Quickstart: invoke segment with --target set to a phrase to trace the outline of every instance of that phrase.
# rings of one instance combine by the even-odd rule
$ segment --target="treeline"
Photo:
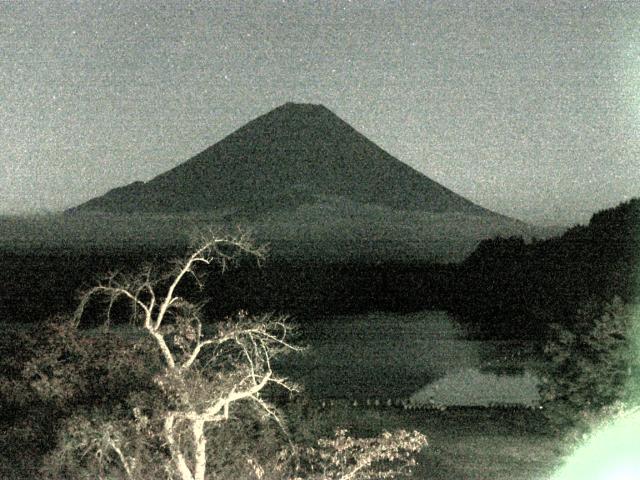
[[[244,259],[223,273],[211,268],[203,291],[199,291],[196,284],[191,282],[181,294],[193,296],[203,302],[206,315],[212,319],[221,318],[242,309],[255,313],[273,312],[291,314],[299,321],[323,315],[349,314],[376,311],[404,312],[425,309],[441,308],[451,303],[451,294],[455,279],[456,266],[425,263],[418,264],[349,262],[345,263],[306,262],[275,260],[268,258],[260,267],[253,259]],[[110,271],[132,272],[145,263],[165,268],[171,259],[183,254],[184,247],[167,247],[162,249],[133,249],[129,251],[52,251],[30,254],[6,252],[0,256],[0,321],[15,323],[41,322],[58,313],[68,313],[77,307],[79,290],[96,282],[99,277]]]
[[[375,311],[405,312],[441,308],[450,303],[450,296],[455,280],[455,266],[437,264],[343,263],[280,263],[268,263],[259,269],[253,264],[245,264],[209,279],[207,286],[208,310],[212,317],[218,317],[242,308],[255,312],[273,312],[294,314],[300,321],[320,315],[354,314]]]
[[[98,277],[112,271],[129,271],[146,262],[154,262],[160,259],[165,260],[176,255],[174,248],[158,249],[136,249],[129,251],[79,250],[78,248],[41,250],[27,253],[8,250],[0,251],[0,321],[8,323],[27,323],[42,322],[57,314],[71,312],[78,306],[78,291],[89,285],[95,284]]]
[[[626,302],[632,301],[640,291],[638,279],[640,252],[640,199],[634,199],[613,208],[595,213],[587,226],[574,226],[561,236],[543,241],[526,242],[520,238],[498,238],[481,242],[475,251],[460,265],[448,310],[458,315],[481,337],[518,337],[541,338],[546,335],[549,323],[569,324],[580,306],[590,302],[608,302],[616,295]]]

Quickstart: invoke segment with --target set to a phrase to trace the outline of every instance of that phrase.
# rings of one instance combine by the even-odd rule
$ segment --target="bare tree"
[[[117,300],[126,299],[132,304],[131,322],[153,341],[162,359],[163,369],[153,379],[164,395],[162,404],[156,407],[161,418],[154,435],[160,438],[168,453],[168,464],[165,469],[171,478],[183,480],[204,480],[207,470],[207,439],[205,431],[206,425],[230,419],[230,410],[239,402],[250,402],[276,421],[280,422],[276,408],[261,395],[269,384],[292,390],[296,387],[274,373],[271,363],[273,357],[281,352],[300,350],[289,342],[290,328],[283,316],[250,317],[244,312],[217,325],[216,331],[207,336],[203,330],[201,306],[178,295],[187,278],[193,278],[198,285],[202,285],[202,272],[198,269],[215,264],[224,269],[241,254],[248,254],[260,260],[264,257],[263,249],[255,247],[247,236],[225,237],[209,234],[200,238],[191,254],[175,262],[174,267],[168,274],[158,275],[151,265],[132,275],[110,274],[100,283],[84,292],[75,315],[76,324],[80,322],[88,302],[95,296],[104,296],[108,301],[108,313]],[[126,444],[121,435],[103,429],[101,446],[112,449],[113,458],[117,458],[125,478],[136,478],[136,458],[125,451]],[[139,425],[149,425],[147,415],[140,409],[134,413]]]
[[[294,391],[295,386],[272,370],[272,358],[282,353],[301,350],[291,343],[291,328],[285,317],[271,315],[252,317],[243,311],[214,325],[203,325],[201,305],[187,299],[190,285],[202,286],[207,267],[214,264],[223,269],[244,254],[261,261],[265,254],[245,236],[223,237],[211,233],[201,237],[188,255],[175,261],[169,272],[161,273],[151,264],[132,274],[112,273],[84,292],[74,316],[56,327],[67,333],[60,348],[54,348],[43,366],[37,355],[28,376],[39,390],[65,399],[78,390],[84,393],[91,388],[91,379],[86,378],[89,372],[98,372],[107,379],[114,373],[116,381],[102,380],[94,386],[113,385],[113,402],[104,405],[80,404],[89,409],[74,410],[60,429],[56,447],[44,460],[40,473],[43,478],[66,478],[199,480],[216,477],[279,480],[283,478],[354,479],[394,478],[407,474],[415,463],[413,456],[426,445],[426,438],[418,432],[383,432],[378,438],[360,439],[348,437],[343,429],[332,439],[320,439],[313,447],[303,435],[300,445],[294,445],[290,437],[288,448],[261,423],[256,430],[255,415],[275,421],[285,431],[279,412],[269,400],[271,387]],[[96,296],[107,300],[107,328],[114,305],[123,299],[133,307],[127,315],[136,332],[134,345],[106,342],[108,356],[100,349],[89,355],[95,339],[80,335],[77,327],[87,314],[87,305]],[[76,378],[79,388],[71,389],[65,379]],[[89,359],[92,368],[83,368],[76,363]],[[297,426],[305,430],[305,417],[299,417]],[[70,357],[63,352],[77,350],[80,354]],[[266,440],[257,445],[256,438]]]

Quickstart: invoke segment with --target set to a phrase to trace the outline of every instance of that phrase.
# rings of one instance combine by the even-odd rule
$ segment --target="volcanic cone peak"
[[[496,215],[470,202],[396,159],[362,135],[323,105],[287,103],[251,121],[222,140],[178,166],[145,183],[139,182],[112,190],[79,206],[76,210],[117,212],[174,212],[207,211],[222,208],[255,210],[256,206],[272,205],[276,209],[281,202],[273,199],[287,199],[287,206],[296,201],[307,203],[317,196],[343,197],[352,202],[384,206],[392,209],[443,213],[455,212],[479,215]]]

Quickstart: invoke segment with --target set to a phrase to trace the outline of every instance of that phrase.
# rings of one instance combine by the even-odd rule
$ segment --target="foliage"
[[[95,409],[116,410],[122,407],[130,392],[150,389],[154,360],[146,342],[134,347],[117,335],[105,332],[95,337],[89,337],[78,331],[69,317],[57,317],[42,325],[34,325],[28,329],[23,329],[1,339],[0,400],[3,426],[0,430],[0,456],[6,463],[0,462],[0,477],[9,479],[13,475],[24,478],[33,477],[41,459],[55,444],[58,433],[67,418],[79,409]]]
[[[400,477],[411,473],[411,469],[416,463],[414,457],[427,443],[426,437],[418,431],[408,432],[401,430],[393,433],[385,432],[375,438],[355,438],[348,436],[346,429],[338,429],[333,438],[319,440],[316,447],[308,448],[305,453],[306,461],[304,476],[295,478],[312,480],[355,479],[367,480],[374,479],[391,479]]]
[[[286,478],[322,474],[322,478],[391,478],[413,465],[412,455],[427,442],[420,434],[400,431],[369,439],[347,437],[342,430],[331,440],[306,439],[295,445],[291,439],[296,438],[275,402],[274,388],[293,390],[297,387],[275,373],[270,365],[274,357],[299,348],[289,342],[292,330],[284,317],[270,316],[253,317],[243,311],[204,331],[200,306],[183,297],[185,278],[200,286],[203,278],[198,268],[216,263],[224,269],[235,258],[237,249],[259,257],[263,254],[245,238],[208,236],[188,256],[175,262],[171,271],[159,272],[151,265],[134,274],[109,274],[102,282],[84,292],[75,317],[60,318],[44,327],[2,385],[6,404],[12,404],[25,420],[31,404],[37,402],[41,410],[51,414],[46,439],[56,446],[53,450],[42,448],[39,453],[45,455],[39,473],[42,478],[99,479],[136,479],[159,478],[186,480],[203,480],[207,478]],[[107,320],[104,331],[97,335],[77,329],[92,299],[98,295],[107,299]],[[125,338],[108,329],[111,314],[121,298],[129,301],[133,333]],[[17,399],[7,394],[13,386],[19,386]]]
[[[541,392],[544,403],[544,411],[548,419],[559,428],[574,427],[579,430],[589,427],[608,408],[620,401],[630,400],[627,394],[631,379],[637,375],[639,365],[634,336],[637,322],[632,308],[624,303],[616,296],[611,302],[591,301],[578,310],[570,327],[554,324],[545,351],[548,360]]]

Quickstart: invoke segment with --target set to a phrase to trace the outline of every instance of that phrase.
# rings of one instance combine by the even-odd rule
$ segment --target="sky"
[[[0,8],[0,213],[27,213],[67,208],[136,180],[145,181],[181,163],[253,119],[288,101],[322,104],[395,157],[466,198],[495,211],[538,224],[586,223],[592,213],[640,195],[640,4],[636,1],[408,1],[398,2],[368,1],[135,1],[0,1]]]

